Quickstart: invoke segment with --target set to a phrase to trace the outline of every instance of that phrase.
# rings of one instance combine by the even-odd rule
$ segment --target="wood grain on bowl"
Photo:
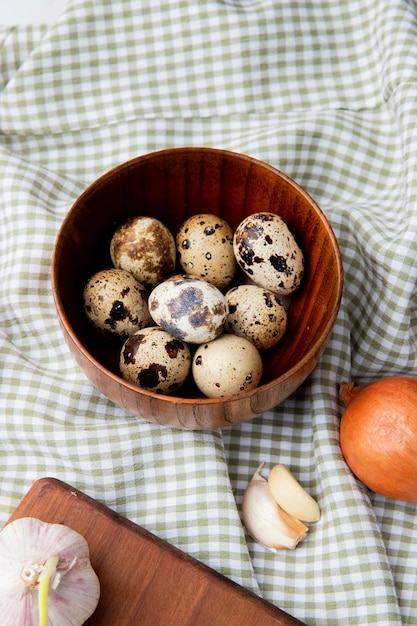
[[[77,361],[93,384],[113,402],[145,420],[178,428],[199,429],[223,427],[250,419],[278,405],[296,390],[313,370],[322,353],[337,316],[342,293],[343,271],[339,247],[332,228],[323,212],[305,190],[290,178],[273,167],[246,155],[210,148],[178,148],[159,151],[135,158],[114,168],[92,183],[71,207],[62,225],[56,241],[53,257],[52,285],[56,307],[65,338]],[[285,220],[304,253],[306,266],[301,288],[291,296],[287,331],[278,345],[263,354],[264,374],[259,388],[235,396],[215,400],[201,397],[192,385],[180,389],[181,396],[161,396],[124,381],[118,374],[119,346],[116,342],[106,341],[92,330],[84,314],[82,303],[82,291],[87,280],[95,271],[111,266],[109,244],[116,226],[131,216],[142,214],[158,218],[175,234],[185,219],[197,213],[211,213],[220,215],[235,229],[244,217],[260,211],[270,211],[278,214]]]

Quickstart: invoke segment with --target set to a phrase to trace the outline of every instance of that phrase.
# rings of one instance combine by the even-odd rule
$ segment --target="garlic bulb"
[[[303,523],[282,509],[273,498],[268,481],[261,476],[262,463],[258,468],[249,483],[243,495],[242,508],[242,515],[245,526],[254,539],[268,548],[275,550],[288,548],[292,549],[307,536],[308,528]]]
[[[77,532],[61,524],[51,524],[29,517],[15,520],[3,528],[0,533],[0,613],[2,626],[81,626],[94,611],[98,603],[100,592],[99,581],[90,563],[88,545],[85,539]]]

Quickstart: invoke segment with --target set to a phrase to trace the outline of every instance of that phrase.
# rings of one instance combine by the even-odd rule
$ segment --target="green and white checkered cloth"
[[[411,0],[73,0],[55,24],[1,29],[0,80],[0,523],[4,523],[36,478],[52,475],[78,488],[311,625],[417,625],[417,507],[370,494],[346,469],[337,441],[341,408],[336,390],[343,379],[364,384],[387,374],[415,374],[417,367],[417,11]],[[70,206],[87,185],[109,168],[134,156],[169,146],[204,145],[237,150],[271,163],[295,179],[316,199],[331,221],[341,246],[346,276],[341,311],[325,353],[309,380],[281,406],[247,423],[220,431],[187,432],[150,424],[116,407],[94,388],[79,369],[64,343],[55,312],[50,283],[51,254],[57,230]],[[269,468],[277,462],[285,463],[319,502],[323,516],[295,551],[269,552],[248,537],[239,518],[243,490],[261,460]]]

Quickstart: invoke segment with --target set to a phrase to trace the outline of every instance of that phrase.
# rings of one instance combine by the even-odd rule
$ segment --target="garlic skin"
[[[88,545],[85,539],[77,532],[61,524],[49,524],[34,518],[20,518],[3,527],[0,533],[0,613],[2,626],[39,626],[38,595],[39,577],[48,558],[54,555],[59,556],[56,571],[51,581],[48,596],[48,626],[81,626],[95,610],[100,596],[100,586],[99,581],[90,563]]]
[[[247,530],[255,540],[272,550],[285,549],[293,549],[307,536],[308,528],[301,521],[290,515],[276,503],[269,488],[268,481],[262,477],[260,473],[264,464],[262,463],[258,468],[247,486],[243,496],[242,505],[242,517]]]

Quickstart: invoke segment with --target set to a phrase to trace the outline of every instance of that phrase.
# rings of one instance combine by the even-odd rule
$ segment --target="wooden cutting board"
[[[45,522],[65,524],[83,535],[89,544],[91,562],[100,580],[101,594],[97,609],[85,624],[91,626],[230,626],[262,625],[304,626],[301,622],[164,541],[67,484],[52,478],[42,478],[34,483],[11,517],[9,522],[22,517],[35,517]]]

